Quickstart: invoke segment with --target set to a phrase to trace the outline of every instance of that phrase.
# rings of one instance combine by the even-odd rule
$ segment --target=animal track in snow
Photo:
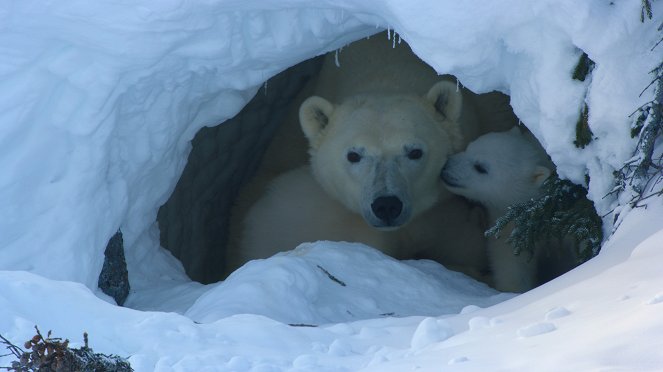
[[[571,312],[567,309],[563,307],[555,307],[547,312],[545,316],[546,321],[547,320],[551,320],[560,318],[565,317],[571,314]]]
[[[551,332],[556,330],[556,326],[552,323],[548,322],[540,322],[536,323],[520,328],[517,332],[519,337],[527,338],[532,337]]]

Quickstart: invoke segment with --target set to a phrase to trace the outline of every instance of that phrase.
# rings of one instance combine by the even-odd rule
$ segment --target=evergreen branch
[[[651,3],[650,0],[642,0],[642,6],[641,15],[640,19],[643,24],[645,20],[645,16],[650,19],[652,19],[653,15],[651,7]]]
[[[653,197],[663,195],[663,188],[661,184],[663,180],[663,157],[654,158],[654,153],[656,145],[663,134],[663,62],[662,62],[650,71],[653,78],[640,94],[641,97],[649,88],[654,87],[654,98],[638,108],[628,117],[632,118],[637,112],[638,116],[631,123],[631,138],[639,137],[633,157],[623,165],[621,169],[615,172],[615,187],[608,195],[626,192],[632,194],[626,204],[632,208],[636,208],[645,206],[644,202]],[[642,0],[642,9],[641,20],[644,21],[644,15],[652,19],[651,4],[650,0]],[[658,46],[663,41],[663,36],[654,46],[652,50]],[[660,33],[663,29],[663,23],[657,28]],[[618,215],[614,215],[617,221]],[[615,212],[614,208],[610,213]]]
[[[572,77],[575,80],[582,81],[584,82],[586,78],[591,72],[595,66],[595,62],[591,60],[587,54],[583,52],[573,72]]]
[[[592,203],[586,198],[587,191],[582,187],[565,180],[561,180],[554,174],[543,184],[541,197],[509,207],[505,215],[497,219],[495,225],[485,232],[486,236],[498,236],[507,225],[512,223],[514,228],[506,241],[512,245],[515,256],[527,251],[533,257],[537,246],[555,239],[571,239],[574,243],[576,251],[578,255],[579,263],[583,262],[598,254],[603,239],[602,220],[597,214]]]
[[[578,148],[585,148],[593,139],[593,134],[590,127],[588,122],[589,116],[589,109],[588,104],[584,103],[582,108],[578,119],[576,125],[576,138],[573,143]]]

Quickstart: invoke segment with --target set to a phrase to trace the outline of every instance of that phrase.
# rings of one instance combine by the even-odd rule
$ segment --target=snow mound
[[[268,259],[252,261],[232,274],[226,281],[214,285],[193,304],[185,314],[200,323],[208,323],[236,314],[254,314],[263,315],[284,323],[317,325],[393,316],[398,317],[417,315],[436,316],[443,314],[456,314],[469,305],[486,307],[513,297],[508,294],[502,294],[460,273],[449,271],[437,263],[425,260],[401,262],[365,245],[354,243],[318,242],[301,245],[293,251],[278,254]]]

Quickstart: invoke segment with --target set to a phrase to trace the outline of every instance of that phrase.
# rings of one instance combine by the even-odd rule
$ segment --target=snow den
[[[470,370],[601,369],[656,370],[662,363],[660,355],[661,251],[660,198],[649,198],[648,209],[629,209],[629,189],[616,193],[614,173],[635,155],[639,138],[631,136],[632,113],[654,99],[651,71],[661,64],[660,2],[558,0],[487,2],[377,0],[373,1],[118,1],[114,0],[51,2],[27,0],[0,7],[0,170],[0,334],[19,346],[34,335],[34,325],[74,342],[87,330],[95,351],[127,356],[135,370],[378,370],[439,369],[440,365]],[[275,156],[272,141],[305,148],[304,136],[280,137],[281,122],[291,122],[292,108],[308,95],[306,89],[322,72],[324,55],[376,34],[395,46],[404,43],[437,74],[452,76],[461,88],[502,98],[511,105],[506,114],[523,123],[550,157],[560,178],[583,186],[603,222],[607,240],[597,258],[521,296],[501,292],[429,260],[397,260],[367,246],[350,242],[316,242],[268,259],[251,261],[223,281],[231,208],[263,160]],[[124,249],[131,292],[122,307],[98,288],[106,247]],[[582,60],[593,62],[580,79],[573,73]],[[9,356],[0,356],[0,365],[10,365]],[[579,126],[587,136],[579,140]]]
[[[295,97],[320,66],[320,58],[305,61],[284,71],[265,82],[253,99],[234,117],[220,125],[201,129],[192,140],[192,149],[185,168],[169,200],[160,208],[158,218],[161,235],[160,243],[182,262],[188,275],[193,279],[205,283],[215,282],[222,279],[226,267],[225,254],[231,210],[240,189],[253,175],[278,126],[282,123]],[[293,136],[292,141],[304,142],[303,134],[297,137]]]
[[[228,211],[242,184],[252,176],[270,139],[297,94],[319,68],[320,60],[313,58],[385,29],[394,46],[402,39],[438,73],[454,75],[461,84],[479,95],[495,91],[508,94],[516,116],[532,131],[554,161],[560,176],[583,185],[589,179],[589,194],[601,215],[614,209],[617,200],[605,197],[612,187],[612,173],[631,155],[634,144],[624,123],[634,104],[625,98],[645,86],[650,59],[636,59],[615,47],[631,45],[627,36],[615,36],[611,44],[596,42],[589,31],[581,33],[572,24],[584,24],[590,8],[572,12],[574,17],[550,4],[516,13],[515,18],[494,18],[499,9],[471,16],[458,10],[459,17],[445,22],[425,16],[427,7],[413,6],[399,14],[358,7],[350,9],[273,9],[228,11],[208,4],[186,14],[190,26],[160,21],[148,8],[133,13],[117,7],[94,21],[101,25],[117,24],[121,32],[91,39],[79,37],[87,31],[74,21],[54,43],[47,35],[54,25],[31,22],[15,26],[33,31],[16,34],[14,45],[32,45],[31,50],[53,51],[51,57],[39,61],[36,54],[16,54],[17,60],[34,62],[29,69],[16,70],[5,83],[19,100],[11,101],[3,113],[12,124],[4,130],[13,134],[14,150],[5,165],[10,174],[40,166],[18,182],[9,182],[5,194],[8,218],[1,219],[5,242],[0,249],[8,253],[1,266],[10,270],[24,269],[50,278],[73,280],[94,288],[103,263],[103,250],[113,233],[122,230],[130,280],[136,299],[144,290],[169,288],[176,282],[188,287],[189,278],[208,284],[220,280],[227,237]],[[584,148],[574,147],[575,123],[585,101],[594,108],[588,122],[597,140]],[[568,78],[584,51],[597,63],[591,79],[580,81]],[[612,4],[603,9],[604,16],[619,22],[622,5]],[[20,125],[24,120],[51,124],[25,132]],[[76,18],[81,10],[54,6],[54,11]],[[533,17],[551,11],[551,17]],[[645,35],[648,29],[633,30]],[[156,41],[154,35],[168,35]]]
[[[334,77],[339,73],[326,71],[324,77],[318,78],[318,72],[321,68],[338,70],[345,63],[360,63],[367,58],[376,58],[372,54],[386,52],[384,63],[392,63],[397,74],[413,73],[398,64],[415,62],[417,71],[426,68],[425,88],[443,77],[435,77],[435,73],[415,56],[396,33],[391,32],[374,34],[371,40],[365,40],[352,46],[353,53],[346,57],[347,52],[342,49],[330,53],[324,68],[320,56],[300,63],[269,79],[250,102],[238,115],[220,125],[201,129],[194,138],[192,149],[182,175],[168,201],[159,210],[158,219],[161,236],[161,244],[182,262],[187,273],[193,279],[207,284],[224,279],[225,275],[240,266],[244,262],[227,262],[226,250],[230,236],[229,229],[241,230],[245,211],[237,209],[250,207],[266,191],[267,183],[276,176],[308,163],[307,142],[299,126],[298,109],[304,99],[313,94],[316,85],[335,92],[337,88],[327,86],[339,84]],[[519,123],[511,108],[508,96],[497,92],[477,96],[463,89],[465,98],[462,106],[469,111],[471,121],[463,125],[472,127],[466,135],[476,137],[475,131],[489,132],[505,130]],[[398,258],[415,258],[442,259],[442,264],[454,266],[454,259],[448,259],[436,252],[423,251],[410,255],[403,255]],[[467,251],[471,242],[454,242],[465,238],[455,232],[443,243],[460,252]],[[254,197],[245,205],[232,207],[239,195],[244,198]],[[251,180],[261,160],[264,164],[262,173],[254,176],[263,179]],[[362,86],[365,76],[357,76],[358,82],[350,81],[351,85]],[[231,226],[231,211],[242,216],[233,222],[236,226]],[[459,86],[455,77],[447,78]],[[443,219],[437,221],[436,225],[444,224]]]

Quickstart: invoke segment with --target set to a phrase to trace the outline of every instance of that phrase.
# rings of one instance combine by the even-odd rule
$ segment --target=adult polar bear
[[[467,142],[484,131],[478,123],[474,106],[475,96],[441,77],[415,56],[405,44],[392,47],[391,41],[379,35],[352,44],[338,55],[330,54],[326,57],[319,77],[307,94],[316,94],[301,105],[300,113],[301,125],[310,146],[311,167],[304,166],[281,175],[269,184],[267,193],[256,202],[249,197],[240,198],[239,213],[233,213],[233,224],[244,218],[243,207],[253,205],[246,215],[244,229],[238,244],[230,243],[228,261],[232,269],[251,259],[267,257],[280,251],[292,249],[302,242],[320,240],[339,240],[363,242],[398,258],[427,257],[478,277],[485,266],[483,228],[480,211],[445,191],[438,177],[439,171],[451,153],[461,150]],[[295,165],[292,154],[305,154],[304,149],[293,149],[292,129],[287,122],[266,155],[265,163],[258,172],[257,183],[266,183],[264,174]],[[497,119],[492,114],[489,119],[498,123],[498,128],[513,125],[513,117],[505,116],[505,101],[492,105],[492,110],[503,116]]]

